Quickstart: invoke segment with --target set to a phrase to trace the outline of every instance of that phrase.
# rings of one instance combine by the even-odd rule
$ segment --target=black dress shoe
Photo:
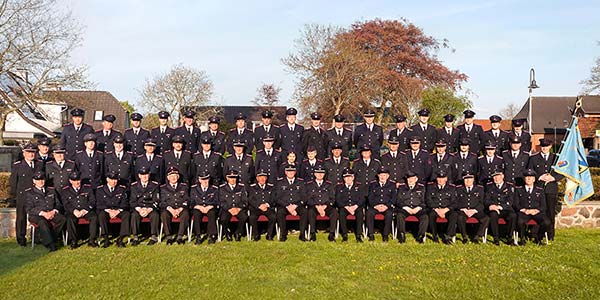
[[[20,242],[17,244],[21,247],[26,247],[27,246],[25,242]]]
[[[157,243],[157,240],[153,239],[150,239],[147,244],[149,246],[153,245]]]
[[[527,242],[526,243],[526,239],[521,239],[521,240],[518,244],[521,246],[525,246]]]
[[[217,239],[215,236],[212,236],[208,238],[208,244],[215,244],[215,243]]]
[[[254,242],[255,241],[259,241],[261,238],[261,236],[259,235],[257,235],[253,237]]]
[[[361,236],[359,235],[356,236],[356,241],[359,243],[363,243],[363,240]]]
[[[478,236],[474,236],[473,240],[471,241],[475,244],[479,244],[481,242],[481,238]]]
[[[469,243],[468,242],[468,237],[467,239],[466,237],[462,239],[462,243],[465,244]]]
[[[301,234],[299,237],[299,240],[303,242],[306,242],[307,240],[305,236],[303,235],[305,234]]]
[[[315,233],[311,233],[310,237],[310,241],[316,241],[317,238]]]
[[[334,233],[330,233],[328,237],[328,240],[331,242],[335,242],[335,235]]]
[[[500,244],[499,240],[498,239],[494,239],[493,243],[495,246],[499,246]]]
[[[383,243],[384,242],[388,242],[389,238],[388,235],[383,235],[382,238]]]
[[[226,240],[229,241],[233,241],[233,238],[231,234],[226,234]]]
[[[398,237],[398,243],[405,243],[406,238],[404,233],[400,233]]]
[[[136,238],[132,240],[131,245],[134,246],[138,246],[140,244],[140,240],[137,238]]]
[[[122,248],[126,247],[125,243],[124,243],[122,238],[118,238],[116,243],[117,247]]]
[[[347,242],[348,240],[348,235],[346,234],[342,234],[342,242]]]
[[[57,247],[53,244],[52,244],[48,246],[48,251],[51,252],[57,251]]]
[[[417,237],[417,241],[419,244],[423,244],[425,240],[425,236],[424,235],[420,235]]]
[[[273,235],[267,234],[266,236],[266,240],[271,241],[274,239]]]
[[[279,239],[280,242],[285,242],[287,240],[287,236],[281,236]]]
[[[94,240],[90,240],[92,241],[88,241],[87,245],[89,246],[87,247],[95,248],[99,247],[98,246],[97,242]]]
[[[368,237],[368,241],[374,241],[375,239],[374,235],[373,234],[369,234]]]
[[[171,237],[167,239],[166,243],[167,245],[171,245],[175,242],[175,238],[173,237]]]
[[[235,240],[238,242],[240,242],[242,237],[242,235],[240,234],[235,234]]]
[[[439,239],[437,235],[433,235],[432,241],[435,243],[439,243]]]
[[[444,238],[443,237],[442,242],[447,245],[452,245],[452,239],[450,238]]]
[[[110,246],[110,242],[108,238],[104,239],[102,247],[104,248],[108,248]]]

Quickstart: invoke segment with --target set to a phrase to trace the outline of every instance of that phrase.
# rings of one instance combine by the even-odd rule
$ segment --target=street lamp
[[[529,130],[530,134],[533,134],[532,117],[532,93],[533,89],[535,89],[539,88],[539,87],[536,82],[535,77],[535,71],[532,67],[530,70],[530,85],[528,86],[529,92],[529,113],[527,123],[528,121]]]

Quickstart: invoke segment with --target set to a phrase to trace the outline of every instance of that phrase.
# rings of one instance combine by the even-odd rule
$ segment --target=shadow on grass
[[[18,246],[15,239],[0,239],[0,276],[4,275],[20,267],[36,260],[48,254],[48,250],[41,245],[38,245],[32,250],[30,246],[26,247],[22,247]]]

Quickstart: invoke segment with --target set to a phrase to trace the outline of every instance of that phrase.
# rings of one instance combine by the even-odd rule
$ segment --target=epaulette
[[[199,185],[195,184],[190,187],[193,188],[194,188],[198,186]]]
[[[24,191],[26,192],[32,190],[32,188],[28,188]]]
[[[62,188],[62,190],[66,190],[72,187],[70,186],[66,186]]]
[[[267,183],[267,186],[272,186],[270,187],[275,186],[271,183]]]
[[[257,185],[258,184],[254,183],[249,185],[251,186],[252,187],[253,187]]]

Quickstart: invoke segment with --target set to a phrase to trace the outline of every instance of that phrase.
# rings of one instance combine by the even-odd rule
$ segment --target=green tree
[[[424,90],[422,94],[422,107],[426,107],[431,111],[429,123],[438,127],[444,126],[443,116],[447,114],[452,114],[458,117],[461,117],[463,111],[472,107],[472,103],[465,95],[456,95],[453,90],[439,86],[434,86]]]
[[[129,103],[129,101],[119,101],[119,102],[121,105],[130,115],[136,111],[136,109],[133,104]]]

